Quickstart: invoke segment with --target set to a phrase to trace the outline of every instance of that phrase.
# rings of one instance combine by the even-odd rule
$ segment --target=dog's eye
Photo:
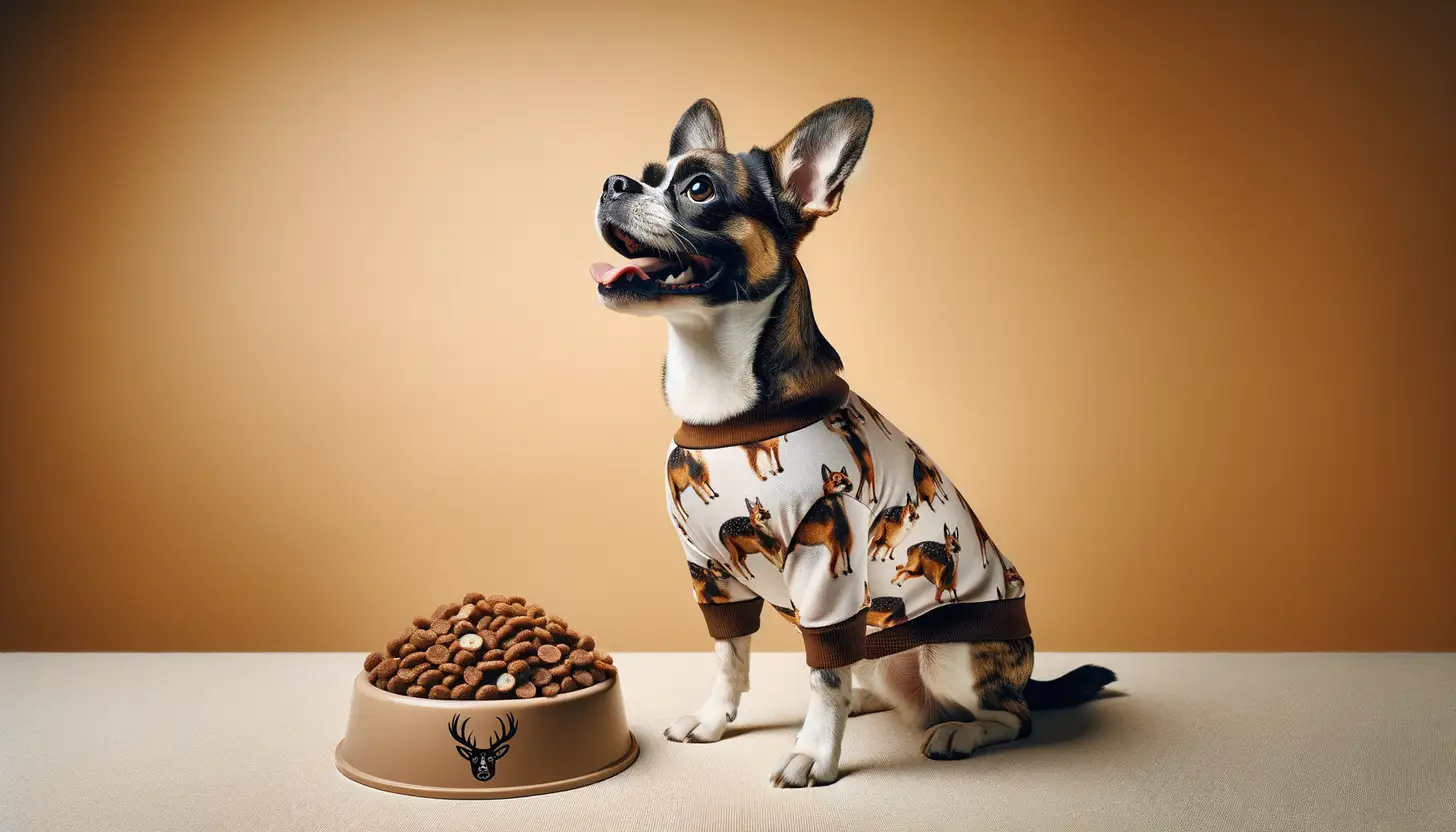
[[[707,176],[700,175],[690,181],[684,192],[694,201],[701,203],[711,200],[715,194],[711,181]]]

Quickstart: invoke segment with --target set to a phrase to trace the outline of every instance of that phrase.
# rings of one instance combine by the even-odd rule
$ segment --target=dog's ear
[[[748,511],[752,513],[754,506],[752,502],[750,502],[745,496],[745,505]]]
[[[822,107],[805,118],[779,142],[771,148],[780,184],[786,197],[805,215],[817,217],[827,216],[837,211],[844,184],[861,156],[872,124],[873,110],[869,102],[861,98],[847,98]]]
[[[670,138],[669,159],[692,150],[703,149],[726,151],[725,136],[720,115],[715,105],[706,97],[695,102],[680,118]]]
[[[831,474],[830,470],[826,464],[821,464],[821,476],[823,480],[827,482],[830,478]]]

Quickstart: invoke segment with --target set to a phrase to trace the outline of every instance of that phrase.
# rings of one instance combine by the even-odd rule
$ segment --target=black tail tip
[[[1028,683],[1025,693],[1029,706],[1034,709],[1046,709],[1076,706],[1094,700],[1103,688],[1117,680],[1116,674],[1108,668],[1090,664],[1079,667],[1056,679],[1044,682],[1033,680]]]

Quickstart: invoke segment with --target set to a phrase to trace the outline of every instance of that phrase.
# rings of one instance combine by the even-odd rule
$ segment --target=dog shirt
[[[713,638],[732,638],[756,633],[764,600],[801,631],[809,666],[832,669],[925,644],[1023,638],[1030,635],[1021,576],[995,545],[964,498],[923,450],[839,379],[831,394],[774,410],[759,409],[716,426],[682,425],[669,449],[666,472],[668,509],[686,553],[695,596]]]

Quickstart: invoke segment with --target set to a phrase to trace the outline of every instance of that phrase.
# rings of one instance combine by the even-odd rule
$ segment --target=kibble
[[[440,700],[478,700],[548,698],[602,684],[618,675],[611,655],[597,651],[595,639],[571,629],[566,621],[520,596],[469,594],[458,604],[442,604],[429,615],[414,618],[411,626],[387,642],[383,651],[370,653],[363,662],[370,684],[397,695]]]

